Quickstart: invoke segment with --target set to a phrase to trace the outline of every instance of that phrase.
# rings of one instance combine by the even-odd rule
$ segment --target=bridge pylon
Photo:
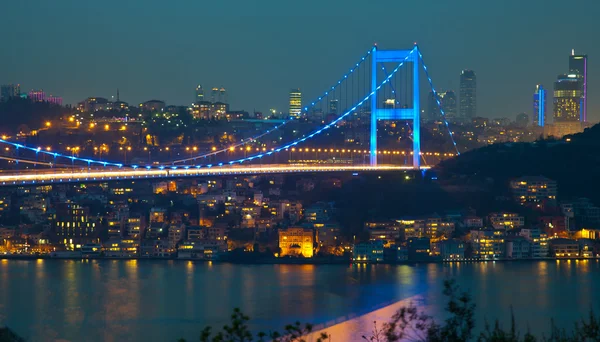
[[[419,82],[420,60],[417,44],[412,50],[379,50],[374,46],[371,53],[372,70],[371,81],[371,88],[374,93],[371,100],[371,118],[370,141],[370,166],[377,166],[377,122],[380,120],[412,120],[413,124],[413,169],[420,169],[420,105]],[[405,60],[412,63],[413,71],[413,91],[412,108],[396,108],[392,109],[378,108],[377,98],[376,94],[378,85],[377,75],[378,67],[378,63],[383,63],[387,62],[400,63]]]

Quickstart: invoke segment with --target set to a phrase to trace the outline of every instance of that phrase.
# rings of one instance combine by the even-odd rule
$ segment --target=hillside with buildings
[[[593,186],[597,181],[597,175],[600,170],[600,156],[598,152],[600,147],[600,125],[596,125],[578,134],[567,136],[560,140],[551,139],[538,141],[531,143],[505,143],[491,145],[467,152],[457,157],[440,163],[435,169],[438,175],[443,182],[454,185],[462,185],[474,183],[482,183],[490,185],[494,192],[499,195],[508,190],[507,185],[510,179],[528,175],[542,175],[559,182],[561,189],[560,197],[564,198],[575,197],[587,197],[596,202],[600,201],[600,196]]]

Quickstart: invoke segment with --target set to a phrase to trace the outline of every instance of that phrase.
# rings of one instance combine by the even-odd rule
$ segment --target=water
[[[334,341],[349,341],[371,330],[373,320],[383,321],[399,307],[412,302],[433,315],[440,317],[445,303],[442,293],[443,281],[450,278],[456,279],[461,288],[471,292],[477,304],[478,324],[483,324],[484,317],[489,320],[500,319],[508,323],[511,304],[516,314],[518,323],[524,330],[528,327],[534,332],[547,331],[550,316],[567,328],[576,318],[585,316],[591,307],[600,313],[600,261],[558,261],[495,263],[404,265],[243,265],[161,261],[144,261],[0,260],[0,324],[6,324],[31,341],[174,341],[181,336],[195,341],[205,324],[219,327],[226,323],[233,308],[238,307],[252,318],[253,328],[268,330],[279,328],[296,320],[328,325],[350,319],[326,330],[333,333]]]

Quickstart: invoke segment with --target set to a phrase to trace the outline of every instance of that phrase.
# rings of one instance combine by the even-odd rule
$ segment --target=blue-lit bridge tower
[[[399,63],[405,60],[412,63],[413,69],[413,91],[412,108],[400,108],[388,109],[378,108],[377,97],[373,96],[371,100],[371,120],[370,143],[370,166],[377,166],[377,124],[378,120],[413,120],[413,166],[416,170],[420,168],[420,116],[419,75],[420,57],[417,45],[412,50],[378,50],[376,45],[373,47],[371,55],[372,67],[371,86],[372,92],[376,92],[379,84],[377,77],[378,63],[387,63],[385,62]]]

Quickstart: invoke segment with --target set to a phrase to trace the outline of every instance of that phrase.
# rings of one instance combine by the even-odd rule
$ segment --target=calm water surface
[[[456,279],[462,289],[470,291],[477,304],[478,323],[483,324],[483,318],[509,320],[511,304],[523,329],[528,326],[533,332],[547,330],[550,316],[564,326],[585,315],[592,307],[600,313],[600,261],[559,261],[496,263],[404,265],[241,265],[162,261],[144,261],[0,260],[0,324],[6,324],[31,341],[174,341],[181,336],[195,341],[204,325],[221,326],[226,323],[233,307],[238,307],[252,318],[253,327],[267,330],[279,328],[296,320],[329,325],[349,319],[346,323],[327,329],[340,341],[352,341],[351,336],[360,336],[372,329],[372,320],[382,321],[403,304],[413,302],[435,316],[440,316],[445,303],[442,293],[443,281],[450,278]]]

